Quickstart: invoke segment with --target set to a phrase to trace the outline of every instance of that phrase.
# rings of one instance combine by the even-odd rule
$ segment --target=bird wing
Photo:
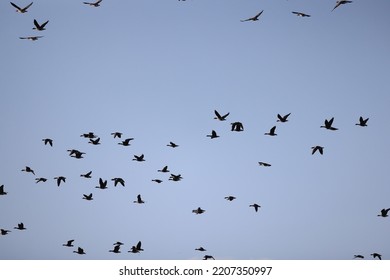
[[[141,241],[139,241],[136,246],[137,251],[138,250],[142,250],[141,247]]]
[[[272,127],[270,130],[270,134],[274,134],[275,132],[276,126]]]
[[[214,112],[218,119],[221,120],[222,118],[222,117],[217,110],[214,110]]]
[[[329,126],[331,126],[334,120],[334,117],[332,117],[328,122]]]
[[[254,18],[257,19],[263,12],[263,10],[257,14]]]
[[[33,3],[32,1],[30,4],[23,8],[23,10],[27,10]]]
[[[11,2],[9,3],[14,7],[19,10],[21,10],[21,8],[15,4]]]
[[[36,20],[35,18],[34,20],[34,24],[36,27],[38,29],[42,27],[44,26],[42,25],[41,27],[39,24]],[[46,138],[45,143],[47,143],[47,139]]]

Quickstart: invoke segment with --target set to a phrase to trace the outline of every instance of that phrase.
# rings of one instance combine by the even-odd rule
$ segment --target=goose
[[[66,177],[62,176],[57,176],[59,177],[55,177],[53,178],[57,180],[57,186],[59,187],[61,183],[61,181],[65,183],[66,179]]]
[[[42,182],[46,182],[48,180],[45,178],[42,177],[34,179],[36,180],[36,183]]]
[[[140,253],[140,251],[144,251],[145,250],[141,248],[141,243],[142,245],[141,241],[139,241],[136,246],[132,246],[131,250],[127,252],[136,253]]]
[[[102,181],[104,180],[101,178],[99,178],[99,186],[97,186],[94,188],[105,189],[107,188],[107,180]]]
[[[23,171],[34,174],[35,176],[35,173],[33,169],[32,169],[28,166],[26,166],[25,169],[20,170]]]
[[[382,209],[381,211],[381,214],[377,215],[378,216],[384,217],[388,217],[388,213],[390,210],[390,208],[386,209]]]
[[[312,156],[316,151],[320,151],[319,152],[322,156],[324,147],[320,146],[316,145],[318,146],[315,146],[311,147],[312,151]]]
[[[132,202],[136,203],[141,204],[145,203],[142,199],[140,194],[137,195],[137,200]]]
[[[123,141],[117,144],[125,146],[130,146],[130,141],[135,139],[133,138],[128,138]]]
[[[172,174],[171,173],[169,180],[176,181],[180,181],[180,180],[184,178],[182,177],[181,174],[176,175]]]
[[[15,229],[22,230],[26,230],[26,228],[25,228],[23,223],[18,223],[18,226],[13,228]]]
[[[100,142],[100,138],[95,139],[95,140],[91,138],[88,143],[95,145],[100,145],[101,143]]]
[[[89,133],[84,133],[79,136],[81,137],[88,138],[93,139],[91,138],[95,138],[99,137],[92,132],[87,132]]]
[[[361,117],[360,115],[359,122],[359,123],[354,124],[357,125],[364,127],[367,126],[367,121],[368,123],[369,118],[363,119],[362,115]]]
[[[163,182],[162,180],[158,179],[154,179],[150,180],[153,181],[159,184]]]
[[[198,209],[192,210],[192,213],[195,213],[196,215],[204,213],[206,210],[202,209],[201,208],[201,207],[196,208]]]
[[[90,201],[93,200],[93,196],[92,198],[93,194],[91,192],[89,195],[83,194],[83,199]]]
[[[231,113],[229,112],[224,115],[220,115],[220,113],[216,110],[214,110],[214,112],[216,116],[213,118],[218,120],[221,121],[225,121],[227,116]]]
[[[92,171],[90,171],[84,174],[81,174],[80,177],[89,178],[93,178],[91,177]]]
[[[342,1],[337,1],[336,4],[332,10],[333,11],[334,10],[341,5],[351,3],[354,1],[350,1],[340,0]]]
[[[229,201],[232,201],[237,198],[233,196],[226,196],[225,199]]]
[[[144,158],[144,154],[139,155],[141,156],[134,155],[134,156],[133,160],[138,161],[140,162],[145,161]]]
[[[18,10],[15,11],[21,13],[26,13],[28,8],[34,3],[32,1],[30,4],[23,8],[21,8],[15,4],[11,2],[9,3]]]
[[[205,255],[203,258],[203,260],[209,260],[210,259],[215,260],[215,258],[213,256],[209,255]]]
[[[177,146],[180,146],[175,143],[171,141],[170,142],[170,143],[166,145],[173,148],[179,147]]]
[[[261,206],[255,203],[251,205],[248,206],[250,207],[254,207],[255,211],[258,212],[258,210]]]
[[[0,229],[1,232],[0,233],[2,235],[6,235],[10,232],[12,232],[10,230],[2,229]]]
[[[206,136],[211,138],[212,139],[217,138],[220,136],[218,135],[217,134],[215,130],[212,130],[211,134],[210,135],[206,135]]]
[[[4,185],[1,185],[0,188],[0,195],[7,195],[7,192],[4,191]]]
[[[45,37],[43,36],[28,36],[26,37],[19,37],[19,39],[24,39],[33,41],[37,41],[39,39]]]
[[[117,253],[121,253],[120,250],[120,246],[122,245],[119,244],[113,247],[115,248],[113,250],[109,250],[109,252]]]
[[[206,251],[208,251],[202,247],[198,247],[200,248],[195,248],[195,250],[203,252]]]
[[[72,243],[74,242],[73,238],[72,240],[68,240],[65,244],[62,244],[62,246],[71,247],[73,247],[73,244]]]
[[[119,241],[116,242],[112,245],[123,245],[125,244]]]
[[[373,253],[369,255],[373,256],[374,259],[377,258],[380,260],[381,260],[382,255],[377,253]]]
[[[116,187],[118,183],[122,185],[124,188],[125,184],[125,183],[124,179],[120,178],[114,178],[110,180],[114,181],[114,186]]]
[[[110,134],[113,135],[114,138],[118,138],[116,137],[121,138],[123,134],[124,133],[119,132],[114,132]]]
[[[84,157],[82,155],[87,153],[81,152],[78,150],[74,149],[70,149],[66,151],[70,152],[69,153],[69,156],[79,159]]]
[[[273,126],[270,130],[269,132],[263,134],[271,136],[275,136],[278,134],[275,133],[276,127],[277,126]]]
[[[156,171],[166,173],[167,172],[171,172],[168,170],[168,166],[165,166],[161,169]]]
[[[263,13],[263,9],[262,11],[258,13],[258,14],[253,17],[248,18],[243,20],[240,21],[242,22],[251,21],[255,21],[259,20],[259,16]]]
[[[239,132],[244,130],[243,124],[240,122],[235,122],[231,123],[231,131],[235,131]]]
[[[277,116],[278,119],[277,122],[283,122],[283,123],[288,121],[288,117],[289,117],[291,113],[289,113],[287,114],[283,116],[282,117],[279,113]]]
[[[45,145],[50,144],[48,145],[53,146],[53,140],[49,138],[46,138],[41,140],[43,141]]]
[[[46,24],[50,21],[47,21],[41,24],[41,25],[36,21],[38,20],[34,19],[34,22],[33,22],[35,26],[33,29],[39,31],[47,30],[45,28]]]
[[[354,259],[359,258],[360,259],[364,259],[364,256],[362,255],[354,255]]]
[[[338,130],[338,128],[332,127],[332,124],[334,120],[334,117],[332,117],[329,121],[326,119],[325,118],[324,125],[319,127],[327,129],[332,130]]]
[[[77,251],[73,251],[74,253],[81,254],[81,255],[86,254],[83,248],[79,247],[78,247]]]
[[[271,166],[271,164],[264,162],[258,162],[258,163],[260,166],[269,167]]]
[[[95,7],[99,7],[101,2],[102,2],[102,0],[98,0],[98,1],[92,3],[90,2],[82,2],[85,4]]]
[[[300,17],[310,17],[312,16],[301,12],[295,12],[293,11],[292,13]]]

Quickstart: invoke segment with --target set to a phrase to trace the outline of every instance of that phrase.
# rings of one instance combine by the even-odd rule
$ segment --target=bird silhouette
[[[390,210],[390,208],[386,209],[382,209],[381,211],[381,214],[377,215],[378,216],[384,217],[388,217],[388,213]]]
[[[269,132],[263,134],[271,136],[275,136],[278,134],[275,133],[276,127],[277,126],[273,126],[270,130]]]
[[[288,117],[289,117],[291,113],[289,113],[287,114],[283,116],[282,117],[279,113],[277,116],[278,120],[277,118],[277,122],[283,122],[283,123],[288,121]]]
[[[82,2],[85,4],[95,7],[99,7],[101,2],[103,1],[101,0],[99,0],[95,2]]]
[[[317,150],[322,156],[324,147],[320,146],[316,145],[318,146],[315,146],[311,147],[312,151],[312,156]]]
[[[239,132],[244,130],[243,124],[240,122],[235,122],[231,123],[231,131],[235,131]]]
[[[133,160],[138,161],[140,162],[145,161],[144,156],[144,154],[139,155],[141,156],[134,155],[134,156]]]
[[[92,132],[87,132],[89,133],[84,133],[79,136],[81,137],[88,138],[93,139],[91,138],[95,138],[99,137]]]
[[[63,182],[65,183],[66,179],[66,177],[62,176],[57,176],[59,177],[54,177],[54,178],[57,182],[57,186],[59,187],[62,181]]]
[[[1,185],[0,188],[0,195],[7,195],[7,192],[4,191],[4,185]]]
[[[93,139],[91,138],[88,143],[95,145],[100,145],[101,143],[100,142],[100,138]]]
[[[28,228],[25,228],[23,223],[18,223],[18,226],[13,228],[16,229],[21,230],[25,230]]]
[[[79,247],[78,247],[77,251],[73,251],[73,252],[81,255],[86,254],[83,248]]]
[[[116,188],[117,184],[121,184],[124,188],[125,184],[125,183],[124,179],[120,178],[114,178],[110,180],[114,181],[114,185]]]
[[[11,2],[10,3],[11,5],[16,8],[16,11],[20,13],[26,13],[28,8],[34,3],[32,1],[30,4],[23,8],[21,8],[15,4]]]
[[[19,37],[19,39],[27,40],[36,41],[39,39],[45,37],[43,36],[29,36],[25,37]]]
[[[382,255],[378,253],[373,253],[369,255],[373,256],[374,259],[377,258],[380,260],[382,259],[382,257],[381,259]]]
[[[171,172],[168,170],[168,166],[165,166],[161,169],[156,171],[166,173],[167,172]]]
[[[169,180],[176,181],[180,181],[180,180],[184,178],[180,175],[182,174],[174,175],[176,174],[171,174]]]
[[[105,189],[107,188],[107,180],[102,181],[104,180],[101,178],[99,178],[99,186],[97,186],[94,188]]]
[[[232,201],[237,198],[233,196],[226,196],[225,199],[229,201]]]
[[[23,171],[29,173],[31,173],[35,175],[35,173],[33,169],[32,169],[28,166],[25,167],[25,168],[20,171]]]
[[[0,229],[0,234],[2,235],[6,235],[10,232],[12,232],[10,230],[2,229]]]
[[[192,213],[194,213],[198,215],[199,214],[201,214],[205,212],[206,210],[200,208],[202,207],[197,207],[199,208],[192,210]]]
[[[261,206],[255,203],[251,205],[248,206],[250,207],[254,207],[255,211],[258,212],[258,210]]]
[[[119,245],[114,246],[114,249],[113,250],[109,250],[109,252],[117,253],[121,253],[120,250],[120,246],[122,245],[117,244]]]
[[[209,255],[205,255],[203,258],[203,260],[209,260],[210,259],[215,260],[215,258],[213,256]]]
[[[130,141],[134,140],[134,138],[128,138],[124,140],[121,142],[117,144],[125,146],[130,146]]]
[[[71,247],[73,247],[73,244],[72,243],[74,242],[73,238],[72,240],[68,240],[65,244],[62,244],[62,246]]]
[[[114,138],[121,138],[123,134],[124,133],[118,132],[114,132],[110,134],[113,135]]]
[[[49,21],[47,21],[40,25],[37,21],[38,20],[34,19],[34,22],[33,22],[35,26],[33,29],[39,31],[47,30],[45,28],[45,27]]]
[[[242,22],[251,21],[255,21],[259,20],[260,15],[263,13],[263,10],[256,15],[252,17],[242,20],[240,21]]]
[[[224,115],[222,115],[216,110],[214,110],[214,112],[216,116],[213,118],[216,119],[220,121],[225,121],[227,116],[231,113],[229,112]]]
[[[332,10],[332,11],[339,7],[341,5],[351,3],[354,1],[350,1],[340,0],[342,1],[337,1],[336,4]]]
[[[112,245],[123,245],[125,244],[119,241],[116,242]]]
[[[135,203],[141,204],[145,203],[142,199],[140,194],[137,195],[137,200],[133,201]]]
[[[293,11],[292,13],[300,17],[311,17],[311,15],[300,12],[295,12]]]
[[[160,184],[160,183],[164,182],[162,180],[158,179],[153,179],[150,181],[153,181]]]
[[[212,130],[211,134],[210,135],[206,135],[206,136],[211,138],[212,139],[217,138],[220,136],[218,135],[217,134],[215,130]]]
[[[200,248],[195,248],[195,250],[203,252],[206,251],[208,251],[202,247],[198,247]]]
[[[46,182],[48,180],[45,178],[42,177],[34,179],[36,180],[36,183],[42,182]]]
[[[90,171],[84,174],[81,174],[80,177],[89,178],[93,178],[91,177],[92,171]]]
[[[53,146],[53,140],[49,138],[46,138],[41,140],[43,141],[45,145],[50,144],[48,145]]]
[[[93,196],[92,198],[93,194],[91,192],[89,195],[83,194],[83,199],[90,201],[93,200]]]
[[[144,251],[145,250],[141,248],[141,244],[142,244],[140,240],[135,246],[132,246],[130,251],[127,252],[136,253],[140,253],[140,251]]]
[[[80,150],[73,149],[69,149],[71,150],[66,150],[69,152],[69,156],[74,158],[79,159],[83,158],[83,155],[87,153],[83,152],[78,151]]]
[[[260,166],[269,167],[271,166],[271,164],[264,162],[258,162],[258,163]]]
[[[354,255],[354,259],[360,258],[358,259],[364,259],[364,256],[362,255]]]
[[[180,146],[174,143],[174,142],[170,141],[170,143],[166,145],[173,148],[179,147],[177,146]]]
[[[324,128],[330,130],[338,130],[338,128],[332,127],[333,121],[334,121],[334,117],[332,117],[329,121],[326,119],[325,118],[324,125],[319,127]]]
[[[368,123],[369,118],[363,119],[362,115],[361,117],[360,115],[359,122],[359,123],[354,124],[357,125],[364,127],[367,126],[367,121]]]

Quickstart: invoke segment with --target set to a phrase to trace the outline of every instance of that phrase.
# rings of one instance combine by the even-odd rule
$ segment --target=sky
[[[0,102],[1,148],[0,183],[8,194],[0,196],[0,228],[12,231],[0,237],[0,259],[156,259],[202,259],[206,253],[216,259],[337,260],[352,259],[356,253],[372,259],[371,253],[380,253],[383,259],[390,259],[390,218],[377,217],[382,208],[390,208],[389,149],[390,124],[388,119],[389,95],[390,37],[388,33],[390,2],[386,0],[370,1],[357,0],[331,11],[337,1],[273,0],[151,0],[147,1],[103,0],[97,8],[75,1],[35,0],[26,14],[17,13],[8,1],[0,1],[1,64]],[[92,131],[100,137],[101,145],[93,145],[79,135]],[[83,160],[69,157],[68,148],[85,152]],[[44,31],[32,30],[34,18],[40,23],[50,20]],[[320,128],[325,120],[333,117],[336,131]],[[128,252],[139,240],[144,251],[136,255]],[[123,242],[120,255],[109,252],[117,241]],[[229,115],[225,122],[214,119],[214,110]],[[243,123],[244,132],[231,131],[231,122]],[[100,177],[109,182],[106,190],[95,188]],[[311,146],[324,146],[324,154],[311,154]],[[126,185],[114,187],[111,178],[122,177]],[[277,114],[289,114],[288,123],[277,122]],[[134,138],[128,148],[117,144],[124,138]],[[361,116],[369,119],[365,128],[355,125]],[[169,174],[182,174],[183,180],[176,182],[169,180]],[[45,36],[36,41],[22,40],[18,37]],[[64,175],[67,181],[58,187],[55,178]],[[43,145],[43,138],[53,138],[53,147]],[[254,16],[263,11],[258,21],[240,21]],[[263,135],[276,125],[277,136]],[[213,139],[206,137],[213,129],[221,137]],[[145,162],[133,161],[134,155],[145,155]],[[72,253],[80,246],[86,251],[85,256]],[[312,17],[297,17],[291,11],[304,12]],[[122,139],[114,139],[111,132],[123,132]],[[93,201],[83,200],[83,194],[93,193]],[[167,165],[171,173],[165,174],[156,171]],[[22,231],[13,228],[21,221],[27,229]],[[73,249],[61,245],[74,238]],[[20,171],[27,166],[31,167],[36,175]],[[31,2],[18,0],[13,3],[23,7]],[[207,211],[199,215],[191,212],[199,207]],[[262,206],[257,213],[249,205],[254,203]],[[133,203],[139,193],[145,204]],[[92,170],[92,179],[79,177]],[[166,146],[171,140],[180,146],[176,148]],[[46,182],[34,183],[38,177],[48,178]],[[270,163],[270,167],[259,166],[258,161]],[[237,197],[232,202],[223,198],[230,195]],[[195,251],[201,245],[207,252]],[[162,179],[161,185],[151,179]]]

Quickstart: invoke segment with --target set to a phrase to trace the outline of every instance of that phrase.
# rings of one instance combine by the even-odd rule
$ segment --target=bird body
[[[170,141],[170,143],[166,145],[173,148],[179,147],[177,146],[180,146],[174,143],[174,142]]]
[[[140,240],[137,244],[137,245],[131,247],[130,251],[127,252],[136,253],[140,253],[140,251],[145,251],[141,248],[141,244],[142,244]]]
[[[0,231],[1,236],[2,235],[6,235],[10,232],[12,232],[10,230],[2,229]]]
[[[99,0],[95,2],[82,2],[85,4],[95,7],[99,7],[101,2],[103,1],[101,0]]]
[[[258,162],[258,163],[260,166],[269,167],[271,166],[271,164],[264,162]]]
[[[174,175],[176,174],[171,174],[169,180],[176,181],[180,181],[180,180],[184,178],[180,175],[182,174]]]
[[[160,183],[164,182],[162,180],[158,179],[152,179],[151,181],[161,184]]]
[[[205,255],[203,258],[203,260],[209,260],[210,259],[215,260],[215,258],[213,256],[209,255]]]
[[[18,226],[13,228],[15,229],[22,230],[26,230],[26,228],[25,228],[23,223],[18,223]]]
[[[110,134],[113,135],[114,138],[118,138],[116,137],[121,138],[123,133],[119,132],[114,132]]]
[[[362,255],[354,255],[354,259],[359,258],[360,259],[364,259],[364,256]]]
[[[382,259],[382,257],[381,259],[382,255],[377,253],[372,253],[371,256],[373,256],[374,259],[377,258],[380,260]]]
[[[120,246],[122,245],[119,244],[113,247],[115,248],[113,250],[109,250],[109,252],[117,253],[121,253],[120,250]]]
[[[278,120],[277,118],[277,122],[286,122],[288,121],[288,117],[289,117],[291,113],[289,113],[287,114],[283,116],[282,117],[279,113],[277,116]]]
[[[81,254],[81,255],[86,254],[83,248],[79,247],[78,247],[77,251],[73,251],[74,253]]]
[[[167,172],[171,172],[168,170],[168,166],[165,166],[161,169],[156,171],[166,173]]]
[[[101,143],[100,142],[100,138],[94,139],[91,138],[88,143],[95,145],[100,145]]]
[[[36,180],[36,183],[42,182],[46,182],[48,180],[46,178],[40,177],[42,178],[38,178],[34,179]]]
[[[243,124],[240,122],[235,122],[231,123],[231,131],[235,131],[239,132],[244,130]]]
[[[25,167],[25,168],[20,171],[23,171],[34,174],[35,176],[35,173],[33,169],[32,169],[28,166]]]
[[[135,139],[133,138],[128,138],[124,140],[121,142],[117,144],[125,146],[130,146],[130,141]]]
[[[198,251],[202,251],[202,252],[207,250],[202,247],[198,247],[200,248],[198,248],[194,249]]]
[[[229,201],[232,201],[237,198],[233,196],[226,196],[225,199]]]

